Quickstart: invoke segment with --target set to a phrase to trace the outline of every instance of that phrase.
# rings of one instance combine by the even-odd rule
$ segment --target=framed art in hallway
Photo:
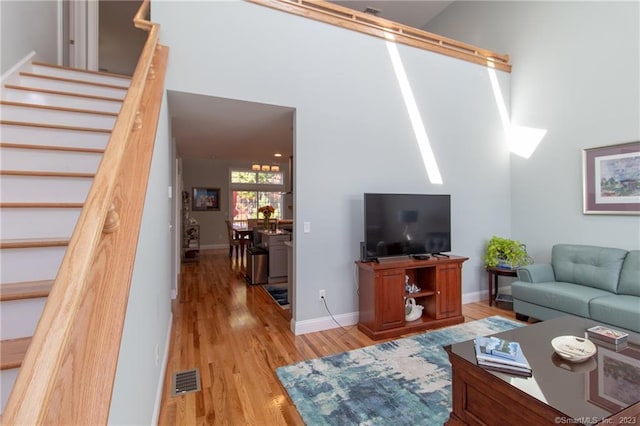
[[[220,210],[220,188],[213,188],[193,187],[192,192],[192,211],[215,211]]]
[[[583,214],[640,214],[640,141],[635,142],[592,148],[583,150]]]

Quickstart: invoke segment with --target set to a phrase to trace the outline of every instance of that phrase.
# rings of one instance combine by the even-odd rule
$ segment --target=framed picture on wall
[[[192,211],[213,211],[220,210],[220,188],[214,188],[192,187]]]
[[[583,151],[583,214],[640,214],[640,141],[629,143],[585,149]]]

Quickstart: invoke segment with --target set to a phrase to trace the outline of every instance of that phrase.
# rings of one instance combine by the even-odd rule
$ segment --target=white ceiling
[[[246,161],[266,163],[276,162],[285,164],[293,153],[293,117],[294,109],[286,107],[208,96],[172,91],[168,91],[168,102],[171,118],[172,134],[176,141],[178,156],[182,158],[206,158],[231,161]],[[282,154],[282,160],[273,157],[276,152]]]
[[[286,163],[288,157],[293,155],[293,128],[294,108],[179,92],[168,91],[168,100],[171,119],[172,133],[176,142],[178,156],[182,158],[207,158],[230,161],[241,161],[267,163]],[[447,7],[452,1],[413,1],[397,0],[375,1],[358,0],[333,2],[362,12],[367,6],[381,11],[378,16],[418,28],[422,28],[434,17]],[[282,160],[272,157],[277,151],[283,155]]]

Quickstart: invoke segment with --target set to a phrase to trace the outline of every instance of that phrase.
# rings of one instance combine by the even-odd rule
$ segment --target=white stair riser
[[[0,336],[2,340],[19,338],[32,336],[39,319],[40,319],[47,298],[28,299],[7,301],[2,301],[0,312]]]
[[[0,190],[3,202],[84,202],[88,193],[92,182],[92,178],[73,178],[18,176],[4,175],[0,183]]]
[[[5,283],[45,280],[55,279],[63,257],[67,247],[44,247],[42,248],[34,248],[4,249],[0,250],[0,282]]]
[[[41,150],[12,148],[1,147],[0,150],[0,167],[2,170],[45,171],[95,173],[97,169],[102,156],[102,153],[94,153]]]
[[[106,129],[112,129],[116,120],[115,116],[85,113],[80,113],[64,111],[8,105],[0,105],[0,116],[2,120],[26,122],[33,122],[41,124],[45,124],[71,126],[79,126],[91,128]]]
[[[77,221],[80,214],[80,208],[4,208],[0,210],[0,239],[19,239],[42,238],[70,238]]]
[[[84,98],[75,96],[69,96],[43,93],[5,88],[4,90],[3,99],[9,101],[29,103],[41,105],[67,107],[71,108],[86,109],[98,111],[118,113],[122,105],[122,101],[109,101],[97,99]]]
[[[0,414],[4,411],[5,406],[18,374],[19,369],[13,369],[9,370],[4,370],[0,372]]]
[[[60,129],[44,128],[40,128],[25,126],[17,126],[4,124],[0,126],[0,133],[2,136],[2,142],[19,143],[42,145],[92,148],[105,149],[111,133],[75,131]]]
[[[20,85],[33,88],[37,88],[58,91],[80,94],[87,94],[111,98],[122,99],[126,96],[126,90],[104,87],[86,84],[82,84],[71,82],[60,81],[28,76],[20,76]]]
[[[37,74],[79,80],[126,87],[130,86],[130,79],[98,74],[89,73],[67,69],[64,69],[33,64],[32,72]]]

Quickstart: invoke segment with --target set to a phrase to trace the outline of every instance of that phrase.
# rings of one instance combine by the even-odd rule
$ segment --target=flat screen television
[[[420,255],[437,254],[451,251],[451,195],[427,194],[396,194],[364,193],[364,254],[366,259],[411,255]]]

